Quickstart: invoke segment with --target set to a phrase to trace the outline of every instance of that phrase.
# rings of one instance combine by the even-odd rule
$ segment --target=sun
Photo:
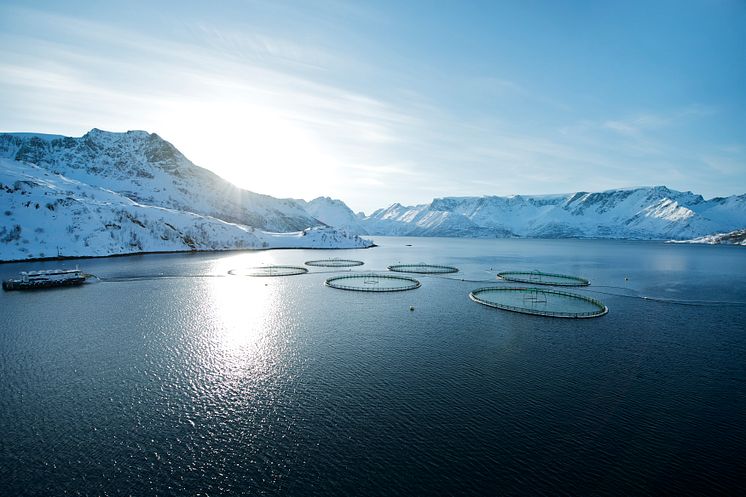
[[[310,199],[328,190],[335,181],[338,163],[330,149],[317,134],[301,121],[290,116],[260,105],[244,103],[212,103],[192,103],[170,113],[157,128],[164,130],[162,136],[171,142],[197,165],[207,168],[241,188],[282,198],[288,197]]]

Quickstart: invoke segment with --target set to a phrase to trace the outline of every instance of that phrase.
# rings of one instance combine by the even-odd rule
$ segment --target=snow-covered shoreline
[[[254,252],[260,252],[282,250],[293,250],[297,249],[308,250],[317,250],[321,251],[330,250],[363,250],[378,247],[376,243],[372,243],[363,247],[281,247],[255,248],[236,248],[220,249],[172,250],[120,253],[105,255],[93,255],[65,256],[34,258],[9,260],[0,260],[0,265],[7,264],[13,264],[29,262],[36,262],[80,260],[143,256],[150,255],[189,254],[214,254],[231,253]]]

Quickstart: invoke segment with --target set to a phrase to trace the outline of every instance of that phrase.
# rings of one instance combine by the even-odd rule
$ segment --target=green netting
[[[423,262],[418,264],[402,264],[387,266],[390,271],[411,273],[424,274],[445,274],[458,272],[458,268],[448,266],[424,264]]]
[[[267,266],[263,266],[229,270],[231,271],[227,272],[232,275],[258,277],[264,277],[287,276],[303,274],[308,272],[307,268],[295,266],[273,265],[269,265]]]
[[[473,290],[469,295],[472,300],[481,304],[500,309],[529,314],[553,317],[572,318],[588,318],[602,316],[608,312],[608,308],[601,302],[590,297],[557,290],[525,287],[487,287]]]
[[[555,286],[587,286],[591,283],[587,279],[580,277],[568,275],[540,272],[542,271],[509,271],[496,274],[498,279],[514,282]]]
[[[355,260],[341,259],[334,258],[334,259],[315,260],[307,261],[304,263],[309,266],[326,267],[348,267],[359,266],[364,264],[364,262]]]
[[[404,276],[385,274],[372,274],[350,274],[328,278],[324,285],[334,288],[346,290],[369,292],[388,292],[410,290],[420,287],[420,282],[413,278]]]

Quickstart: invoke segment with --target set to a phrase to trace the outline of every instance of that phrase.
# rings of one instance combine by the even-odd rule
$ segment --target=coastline
[[[261,252],[265,251],[298,249],[303,250],[358,250],[374,248],[380,245],[374,243],[365,247],[273,247],[210,249],[198,249],[151,251],[143,251],[102,255],[59,256],[36,258],[0,260],[0,265],[27,262],[38,262],[95,259],[162,254],[211,253],[242,252]],[[745,246],[737,243],[699,241],[689,240],[655,239],[629,238],[601,238],[579,237],[544,238],[509,237],[513,239],[560,240],[607,240],[637,242],[654,242],[675,245],[702,246],[723,246],[742,247]],[[414,238],[441,238],[437,237],[423,236]],[[447,238],[466,238],[464,237],[443,237]],[[473,239],[485,239],[480,236]]]
[[[304,250],[363,250],[378,247],[374,242],[370,245],[365,247],[277,247],[255,248],[208,249],[202,250],[199,249],[179,250],[153,251],[145,251],[100,255],[62,256],[8,260],[0,260],[0,265],[5,264],[32,262],[59,261],[112,258],[164,254],[192,254],[215,253],[238,252],[260,252],[278,250],[291,250],[295,249]]]

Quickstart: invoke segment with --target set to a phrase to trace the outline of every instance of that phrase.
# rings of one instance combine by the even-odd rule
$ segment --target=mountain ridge
[[[717,197],[707,200],[691,191],[681,192],[662,186],[607,189],[601,192],[576,192],[567,194],[460,197],[439,197],[427,204],[408,206],[397,203],[377,210],[367,216],[357,216],[360,223],[369,235],[505,237],[560,238],[606,238],[663,240],[674,239],[689,239],[741,229],[746,225],[746,194],[727,197]]]

